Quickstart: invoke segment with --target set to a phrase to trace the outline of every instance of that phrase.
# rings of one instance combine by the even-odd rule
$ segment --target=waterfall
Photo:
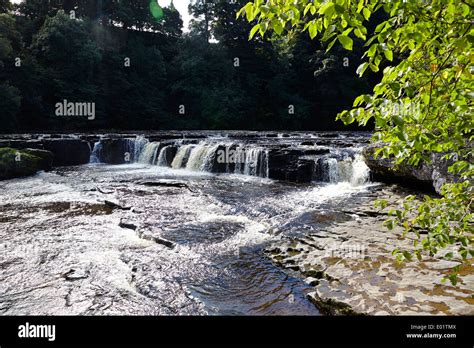
[[[329,182],[334,183],[338,182],[339,180],[339,172],[338,163],[337,159],[333,158],[329,158],[327,161],[328,169],[328,174]]]
[[[138,160],[138,162],[146,164],[152,164],[152,165],[156,164],[158,153],[158,151],[160,147],[160,142],[152,142],[146,144],[143,149],[139,155]]]
[[[239,174],[243,174],[243,167],[245,164],[246,157],[245,152],[245,150],[239,146],[234,150],[235,152],[235,166],[234,173]]]
[[[352,164],[352,169],[351,184],[355,186],[359,186],[365,184],[369,182],[370,176],[370,170],[368,166],[366,164],[361,154],[357,154],[359,155],[356,155],[354,160]]]
[[[291,157],[294,150],[290,150],[288,159],[280,157],[270,162],[270,158],[273,154],[272,149],[265,145],[255,144],[244,141],[238,143],[221,138],[213,138],[202,140],[197,144],[192,140],[174,139],[176,140],[150,141],[143,136],[138,136],[134,138],[116,139],[103,139],[95,144],[91,153],[90,162],[95,163],[123,164],[123,153],[125,153],[126,163],[140,163],[178,169],[184,168],[193,171],[202,171],[214,173],[228,173],[269,178],[272,173],[270,169],[277,171],[275,177],[281,175],[279,171],[286,171],[292,175],[301,168],[295,165]],[[329,153],[314,156],[310,155],[301,158],[314,161],[314,169],[312,180],[333,183],[347,182],[355,186],[363,185],[369,181],[369,169],[366,165],[361,154],[361,148],[344,148],[332,147]],[[307,175],[305,180],[311,180],[311,175]]]
[[[340,159],[333,157],[329,157],[321,158],[315,161],[316,167],[316,172],[314,178],[317,181],[326,181],[331,183],[348,182],[355,186],[363,185],[369,181],[369,169],[363,159],[362,155],[356,154],[353,158],[347,157]]]
[[[103,146],[100,140],[94,144],[94,147],[91,153],[90,159],[90,163],[101,163],[101,154],[103,147]]]
[[[212,166],[210,169],[210,159],[214,156],[218,146],[214,145],[214,146],[202,143],[193,148],[189,157],[188,161],[186,165],[186,169],[202,171],[212,170]]]
[[[140,155],[145,147],[149,142],[144,136],[137,136],[136,138],[130,139],[126,139],[127,144],[126,145],[126,149],[127,151],[130,155],[130,162],[138,162],[140,157]]]
[[[179,149],[176,155],[171,164],[171,168],[177,169],[185,167],[188,160],[190,154],[192,150],[196,145],[184,145],[179,148]]]
[[[170,160],[167,155],[170,148],[171,148],[171,144],[167,146],[163,147],[160,152],[158,157],[157,164],[159,166],[168,166],[168,162],[169,164],[171,162],[171,158]]]

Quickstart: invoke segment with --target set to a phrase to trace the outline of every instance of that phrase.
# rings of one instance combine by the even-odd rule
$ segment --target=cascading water
[[[210,167],[211,159],[215,154],[219,145],[213,145],[202,143],[193,148],[186,165],[186,169],[190,170],[205,171],[211,171],[212,169]]]
[[[94,144],[94,147],[91,153],[90,159],[90,163],[92,163],[96,164],[101,163],[101,155],[103,147],[103,146],[100,140]]]
[[[354,186],[358,186],[363,185],[369,181],[369,169],[363,160],[363,156],[357,153],[351,157],[345,157],[341,159],[337,159],[337,157],[330,157],[331,155],[327,157],[319,159],[315,161],[316,165],[315,181],[324,181],[334,183],[347,182]]]
[[[254,143],[229,141],[228,138],[209,138],[198,143],[189,144],[180,139],[161,142],[156,141],[151,142],[142,135],[135,138],[127,138],[122,140],[124,149],[130,156],[129,162],[134,162],[178,169],[184,168],[188,170],[220,173],[239,174],[270,178],[270,148],[260,145],[258,141]],[[347,182],[354,186],[364,185],[369,179],[369,170],[363,160],[360,148],[353,148],[343,149],[332,146],[330,153],[320,156],[309,157],[314,163],[313,181],[334,183]],[[91,155],[91,163],[101,163],[106,150],[103,143],[99,141],[95,145]]]
[[[365,184],[369,182],[370,176],[370,170],[368,166],[366,164],[362,156],[363,155],[357,154],[359,155],[356,155],[354,160],[352,164],[352,169],[351,184],[355,186],[359,186]]]
[[[171,168],[177,169],[185,167],[191,152],[196,145],[184,145],[179,148],[179,149],[176,155],[171,164]]]
[[[150,164],[154,165],[157,163],[158,151],[160,147],[160,142],[150,142],[152,143],[147,143],[144,147],[142,151],[139,155],[138,160],[139,163]]]
[[[166,145],[168,146],[163,147],[160,152],[158,157],[157,164],[159,166],[168,166],[168,163],[170,163],[172,159],[168,157],[169,150],[173,147],[170,145]]]
[[[128,149],[130,154],[133,155],[131,159],[132,162],[136,162],[140,159],[140,155],[145,147],[149,142],[144,136],[138,136],[134,139],[127,139],[128,141]]]

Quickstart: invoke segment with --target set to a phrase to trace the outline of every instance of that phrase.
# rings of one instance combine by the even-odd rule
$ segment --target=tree
[[[7,13],[12,10],[13,7],[11,2],[9,1],[11,0],[0,0],[0,13]]]
[[[45,75],[49,79],[44,82],[42,100],[47,108],[45,112],[50,122],[54,124],[63,121],[53,117],[55,104],[64,100],[82,102],[96,102],[97,90],[95,78],[97,74],[98,65],[101,59],[101,55],[89,31],[87,22],[73,19],[61,10],[53,17],[47,17],[39,32],[34,38],[31,49],[39,63],[46,69]],[[65,128],[76,124],[76,120],[65,125],[61,123]],[[78,121],[80,123],[85,120]]]
[[[214,16],[214,11],[216,0],[192,0],[189,5],[189,11],[194,17],[199,19],[192,19],[190,23],[191,32],[202,35],[206,42],[209,42],[212,36],[211,29],[212,23]]]
[[[2,130],[7,131],[12,131],[18,127],[17,114],[19,110],[21,98],[20,91],[15,87],[11,85],[11,78],[14,67],[14,61],[15,53],[21,48],[22,42],[21,37],[15,26],[15,21],[13,17],[3,12],[0,16],[0,111],[0,124],[2,124]]]
[[[474,31],[473,26],[473,6],[470,1],[460,0],[405,1],[401,0],[386,1],[309,0],[255,1],[246,4],[239,13],[246,16],[248,21],[258,20],[250,32],[250,37],[271,32],[275,35],[290,34],[295,31],[307,32],[312,39],[317,37],[326,44],[328,51],[337,43],[348,50],[352,50],[355,38],[365,41],[365,61],[357,68],[360,76],[369,68],[376,73],[385,64],[382,81],[374,87],[372,94],[365,94],[356,98],[352,109],[341,112],[337,117],[347,124],[357,122],[362,126],[373,119],[377,127],[372,140],[386,144],[375,154],[393,159],[398,166],[404,163],[416,166],[423,162],[431,162],[431,153],[438,153],[453,162],[449,170],[459,176],[459,181],[444,185],[442,198],[427,198],[419,205],[410,197],[401,209],[392,212],[395,218],[386,222],[388,227],[398,224],[404,227],[405,233],[412,233],[417,237],[414,244],[416,258],[421,259],[424,251],[432,255],[442,251],[445,258],[464,260],[473,256],[473,190],[472,179],[474,175],[473,154],[473,128],[472,75]],[[384,13],[385,19],[370,33],[367,24],[371,17],[380,12]],[[395,250],[398,261],[411,260],[412,254],[407,251]],[[458,266],[448,278],[455,284],[458,279]],[[428,234],[422,237],[419,230],[427,230]],[[449,246],[455,251],[443,251]]]

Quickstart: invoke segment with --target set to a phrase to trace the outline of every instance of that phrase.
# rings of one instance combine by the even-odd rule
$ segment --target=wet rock
[[[430,189],[434,189],[437,193],[441,193],[441,188],[444,183],[454,182],[459,179],[448,171],[449,166],[454,162],[443,158],[443,154],[437,153],[431,155],[431,163],[422,162],[416,167],[406,164],[396,167],[394,166],[393,159],[390,158],[374,157],[374,152],[383,145],[379,143],[370,145],[364,148],[363,153],[364,159],[371,172],[372,177],[376,181],[380,181],[390,183],[397,183],[408,186],[414,186],[418,188]]]
[[[121,219],[119,223],[119,227],[126,229],[137,230],[138,226],[135,224],[127,221],[123,219]]]
[[[338,133],[322,133],[318,134],[319,137],[326,138],[338,138]]]
[[[338,301],[328,297],[320,297],[318,292],[310,292],[307,296],[310,301],[317,307],[320,312],[326,315],[355,315],[360,313],[355,312],[350,305],[341,301]]]
[[[192,192],[196,192],[196,191],[190,188],[189,185],[183,182],[176,181],[172,180],[162,180],[158,181],[143,181],[137,182],[137,184],[150,187],[155,187],[176,188],[185,188]]]
[[[114,209],[127,210],[131,210],[132,208],[133,207],[124,206],[117,202],[109,201],[110,200],[105,200],[104,202],[107,207]]]
[[[28,148],[24,150],[23,151],[23,152],[36,157],[40,159],[40,161],[39,165],[40,165],[42,170],[48,171],[48,170],[52,169],[54,158],[54,156],[52,152],[45,150]]]
[[[46,139],[42,141],[44,148],[45,149],[53,153],[54,157],[53,166],[57,167],[62,166],[67,166],[80,165],[84,164],[89,163],[91,151],[90,147],[89,142],[78,139]]]
[[[295,181],[301,183],[306,183],[311,181],[313,177],[314,167],[315,164],[313,160],[310,160],[300,159],[297,163],[296,177]]]
[[[454,260],[449,261],[433,256],[424,255],[422,262],[410,262],[399,266],[391,252],[396,248],[413,251],[413,240],[409,238],[401,238],[403,231],[400,227],[390,231],[382,225],[387,218],[385,214],[374,211],[373,201],[365,199],[359,203],[353,201],[352,205],[344,207],[346,218],[336,224],[326,224],[316,233],[275,242],[266,249],[266,255],[277,265],[285,269],[295,271],[309,284],[315,288],[308,297],[322,313],[333,315],[361,314],[376,315],[430,315],[434,314],[459,315],[474,314],[474,306],[471,297],[474,286],[473,266],[472,262],[462,266],[462,281],[456,286],[441,283],[441,279],[449,274],[452,268],[460,263]],[[388,211],[398,206],[405,194],[394,188],[373,191],[368,196],[374,199],[383,198],[389,201]],[[438,254],[445,255],[445,251]]]
[[[66,280],[73,281],[77,280],[84,279],[88,278],[89,274],[89,272],[90,271],[73,268],[67,272],[63,274],[63,276]]]
[[[109,190],[99,187],[97,187],[96,190],[101,193],[104,194],[111,194],[115,193],[115,190]]]
[[[300,159],[300,157],[304,155],[304,151],[296,149],[273,149],[269,151],[268,159],[269,173],[269,178],[279,180],[283,180],[293,182],[298,182],[302,183],[311,182],[314,163],[314,161],[310,160]]]
[[[175,244],[172,242],[168,240],[162,238],[156,237],[155,236],[153,240],[158,244],[160,244],[172,249],[175,247]]]
[[[304,150],[304,155],[322,155],[331,153],[329,148],[319,148],[321,149],[316,149]]]
[[[30,149],[22,150],[18,150],[10,148],[0,148],[0,180],[4,180],[32,175],[41,170],[50,170],[53,156],[51,152],[43,150]]]
[[[128,139],[120,139],[106,138],[101,140],[101,147],[97,155],[101,162],[107,164],[126,164],[126,156],[127,152],[131,157]]]
[[[157,236],[153,235],[150,231],[142,230],[138,230],[138,234],[139,238],[141,238],[145,240],[148,240],[167,247],[168,248],[172,249],[175,247],[175,243],[159,236]]]
[[[36,139],[14,139],[10,140],[4,140],[0,141],[0,148],[4,147],[8,147],[16,149],[22,149],[31,148],[40,149],[44,149],[43,145],[41,141]]]
[[[235,163],[223,161],[219,161],[220,154],[232,153],[236,150],[237,146],[236,144],[229,146],[222,145],[218,145],[217,149],[213,154],[209,161],[210,163],[211,172],[216,173],[225,173],[228,171],[234,172],[235,168]]]
[[[304,141],[300,143],[302,144],[300,145],[305,146],[313,146],[316,144],[312,141]]]
[[[165,145],[161,151],[163,152],[159,154],[163,156],[164,164],[169,167],[171,164],[178,150],[178,147],[173,145]]]

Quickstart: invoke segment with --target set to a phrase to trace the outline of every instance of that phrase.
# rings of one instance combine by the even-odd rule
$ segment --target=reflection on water
[[[307,215],[334,206],[366,188],[348,183],[317,185],[298,185],[279,183],[267,179],[231,174],[214,175],[207,173],[138,164],[118,166],[95,165],[67,168],[21,180],[11,180],[0,184],[0,236],[2,252],[0,256],[0,314],[34,314],[127,314],[134,315],[231,314],[314,315],[319,313],[304,295],[310,289],[305,283],[276,267],[263,255],[263,248],[270,242],[283,236],[304,233],[318,224]],[[187,184],[189,188],[143,186],[140,182],[172,179]],[[144,234],[174,242],[174,248],[169,248],[149,238],[143,238]],[[118,227],[121,220],[137,229]],[[150,156],[155,157],[155,152],[150,149]],[[114,202],[115,206],[104,202]]]

